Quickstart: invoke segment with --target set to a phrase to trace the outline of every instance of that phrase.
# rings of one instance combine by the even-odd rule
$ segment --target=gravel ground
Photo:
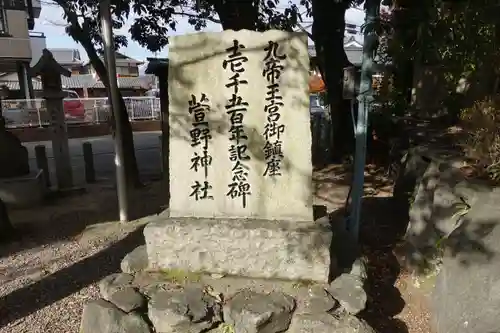
[[[52,296],[48,284],[41,281],[52,274],[62,270],[106,248],[106,244],[94,244],[83,247],[79,242],[71,241],[31,249],[2,260],[1,270],[3,275],[1,280],[0,295],[2,299],[2,313],[0,321],[1,328],[0,332],[77,332],[83,303],[97,296],[97,288],[93,285],[87,286],[67,296],[57,300],[55,298],[63,295]],[[54,279],[52,285],[58,288],[75,288],[74,276],[62,276]],[[84,274],[83,269],[77,274]]]
[[[41,207],[37,212],[12,211],[10,215],[13,222],[23,235],[22,239],[0,247],[0,333],[36,333],[40,332],[61,333],[78,332],[80,319],[83,306],[87,301],[98,296],[97,282],[108,275],[118,271],[122,257],[143,242],[142,229],[143,221],[121,224],[112,220],[116,212],[112,209],[114,192],[112,188],[104,188],[95,187],[86,194],[78,197],[59,199],[58,204]],[[133,207],[134,212],[143,216],[151,214],[158,209],[161,199],[158,189],[150,186],[139,190],[136,194],[136,198],[140,198]]]
[[[396,283],[396,287],[400,290],[402,297],[405,301],[406,305],[400,314],[397,315],[398,318],[407,324],[409,333],[433,333],[434,331],[432,328],[429,310],[429,295],[422,289],[415,287],[415,282],[409,274],[402,273],[399,277]]]
[[[0,332],[59,332],[63,333],[77,332],[83,304],[88,300],[97,297],[98,291],[94,282],[119,269],[120,258],[136,245],[140,244],[140,237],[136,236],[134,241],[118,246],[127,236],[141,234],[130,230],[120,230],[112,235],[104,235],[103,239],[88,241],[71,240],[35,247],[29,250],[19,252],[6,258],[2,258],[0,269],[2,277],[0,281],[0,293],[2,307],[0,319]]]

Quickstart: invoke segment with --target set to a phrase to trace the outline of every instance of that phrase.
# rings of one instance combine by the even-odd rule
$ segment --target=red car
[[[66,120],[71,121],[83,121],[85,117],[85,109],[84,105],[75,91],[67,90],[62,90],[65,96],[63,102],[64,111]]]

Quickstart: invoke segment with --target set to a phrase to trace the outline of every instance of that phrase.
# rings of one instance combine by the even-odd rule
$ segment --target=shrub
[[[475,103],[472,107],[465,109],[461,112],[461,122],[466,134],[463,144],[467,156],[476,162],[476,169],[479,173],[479,176],[486,176],[495,181],[500,181],[500,96],[494,96]]]

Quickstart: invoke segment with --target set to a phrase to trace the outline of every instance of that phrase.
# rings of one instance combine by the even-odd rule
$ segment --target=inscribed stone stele
[[[170,145],[170,213],[171,217],[242,218],[305,220],[312,220],[312,186],[311,143],[308,84],[309,60],[306,34],[273,30],[262,33],[245,30],[236,32],[229,30],[219,33],[201,33],[171,37],[169,51]]]

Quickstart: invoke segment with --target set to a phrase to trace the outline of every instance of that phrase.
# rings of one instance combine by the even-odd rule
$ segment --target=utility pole
[[[373,99],[372,78],[374,66],[374,55],[376,51],[378,43],[378,37],[374,27],[378,22],[380,13],[380,0],[365,0],[365,11],[364,38],[360,85],[358,100],[358,113],[355,133],[356,141],[354,172],[354,180],[352,192],[352,208],[348,226],[348,230],[356,243],[359,241],[360,220],[362,199],[364,192],[364,171],[366,160],[366,151],[368,118],[372,107]]]
[[[100,0],[101,26],[104,48],[104,53],[110,89],[109,89],[111,109],[115,120],[115,158],[116,174],[119,211],[119,217],[121,222],[126,222],[129,220],[127,184],[126,179],[126,173],[124,162],[124,152],[122,134],[122,115],[119,109],[120,105],[116,71],[116,64],[114,40],[111,22],[111,0]]]

